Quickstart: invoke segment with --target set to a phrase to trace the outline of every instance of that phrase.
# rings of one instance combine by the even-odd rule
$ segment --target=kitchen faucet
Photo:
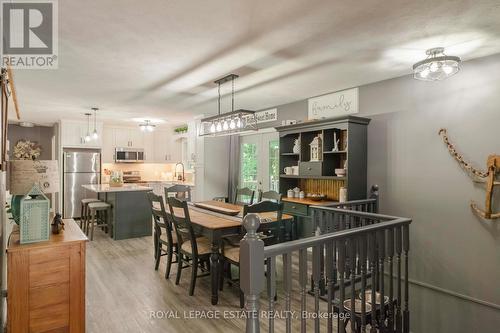
[[[178,178],[176,179],[184,182],[185,180],[185,171],[184,164],[182,162],[178,162],[177,164],[176,162],[174,174],[174,178]],[[182,176],[181,174],[177,175],[177,166],[180,165],[182,166]]]

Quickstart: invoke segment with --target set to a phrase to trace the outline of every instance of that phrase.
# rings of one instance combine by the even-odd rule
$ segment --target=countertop
[[[300,199],[302,198],[297,198],[283,197],[282,200],[283,201],[298,203],[308,205],[326,205],[336,203],[336,201],[326,200],[316,201],[306,198]]]
[[[80,228],[73,219],[63,219],[64,225],[64,230],[61,230],[59,234],[53,235],[55,234],[50,233],[50,237],[48,241],[36,242],[37,243],[20,244],[19,237],[20,239],[19,228],[16,224],[13,229],[8,243],[7,252],[11,252],[29,249],[42,248],[47,247],[51,247],[56,245],[65,244],[72,242],[81,242],[88,241],[86,235],[82,232]]]
[[[173,180],[141,180],[141,182],[150,183],[163,183],[175,185],[184,185],[192,187],[196,186],[194,185],[196,184],[189,182],[185,182]]]
[[[82,187],[88,190],[98,193],[122,192],[143,191],[149,191],[153,190],[151,187],[134,184],[124,184],[123,186],[119,187],[110,187],[109,184],[91,184],[87,185],[82,185]]]

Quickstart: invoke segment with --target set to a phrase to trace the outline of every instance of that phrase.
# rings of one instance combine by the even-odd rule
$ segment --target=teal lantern
[[[21,199],[20,206],[19,220],[20,236],[20,243],[23,244],[49,240],[50,230],[49,214],[50,206],[50,201],[41,190],[38,184],[35,184],[29,192]]]

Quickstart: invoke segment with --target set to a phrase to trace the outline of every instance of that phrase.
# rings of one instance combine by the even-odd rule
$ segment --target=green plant
[[[183,125],[183,126],[178,127],[174,129],[174,132],[178,134],[182,133],[186,133],[188,131],[188,127],[187,125]]]

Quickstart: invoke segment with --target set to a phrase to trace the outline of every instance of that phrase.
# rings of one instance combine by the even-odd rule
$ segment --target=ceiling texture
[[[217,107],[217,88],[213,81],[232,72],[241,76],[235,83],[237,108],[258,110],[338,90],[409,74],[413,63],[424,58],[426,48],[445,46],[447,54],[460,56],[464,60],[500,53],[500,1],[392,0],[343,1],[335,0],[150,0],[146,1],[128,0],[59,0],[59,68],[55,70],[15,70],[15,78],[23,120],[47,125],[61,119],[84,119],[83,114],[93,106],[99,107],[98,119],[111,123],[132,123],[134,118],[162,120],[166,123],[179,124],[195,115],[216,113]],[[229,109],[229,84],[223,87],[223,112]]]

